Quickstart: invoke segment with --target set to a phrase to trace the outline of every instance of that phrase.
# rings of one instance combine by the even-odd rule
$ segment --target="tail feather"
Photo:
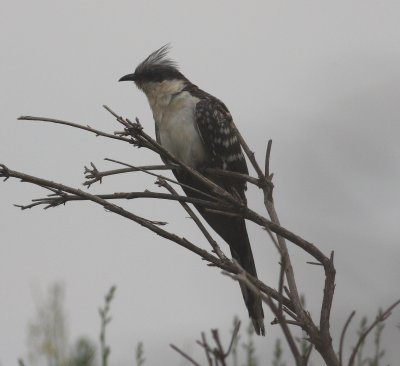
[[[257,278],[257,273],[253,256],[244,220],[243,219],[224,217],[223,216],[206,212],[201,212],[204,210],[198,210],[214,230],[226,241],[230,248],[232,256],[247,273]],[[264,317],[261,298],[247,287],[245,284],[240,283],[243,298],[248,311],[249,315],[252,320],[255,330],[258,335],[265,335],[265,331],[263,319]]]
[[[199,205],[195,205],[197,209],[210,226],[223,238],[230,247],[232,256],[240,265],[244,270],[256,278],[257,276],[256,268],[244,219],[240,218],[233,218],[209,212]],[[249,315],[252,320],[255,330],[258,335],[265,335],[265,330],[263,321],[264,317],[261,298],[243,284],[240,284],[241,289],[245,304],[248,310]],[[204,190],[204,187],[200,187],[196,181],[190,177],[174,172],[179,181],[193,187]],[[182,187],[188,196],[202,198],[201,196],[189,189]]]
[[[265,335],[264,318],[264,314],[263,312],[261,298],[258,296],[245,285],[240,283],[242,294],[244,301],[248,310],[249,316],[252,320],[253,325],[257,335]],[[231,248],[231,252],[232,256],[240,265],[245,271],[255,277],[257,277],[257,275],[253,257],[250,248],[250,253],[244,257],[239,255]]]

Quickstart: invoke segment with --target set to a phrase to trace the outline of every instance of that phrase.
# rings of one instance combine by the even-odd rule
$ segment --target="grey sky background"
[[[0,161],[11,168],[78,187],[83,183],[83,166],[93,162],[102,170],[115,167],[103,160],[106,156],[137,165],[160,162],[158,158],[145,151],[66,127],[15,120],[20,115],[46,116],[83,123],[111,132],[120,128],[101,106],[105,103],[125,117],[139,117],[148,132],[153,133],[153,121],[145,96],[129,83],[118,84],[118,78],[130,72],[152,51],[170,41],[173,47],[171,56],[179,62],[182,72],[200,87],[224,100],[233,115],[236,123],[260,160],[264,156],[267,140],[273,138],[272,169],[275,174],[275,201],[283,225],[316,244],[325,253],[335,249],[337,284],[332,317],[333,336],[337,337],[350,311],[357,310],[357,323],[363,314],[373,319],[379,307],[386,307],[399,297],[400,116],[400,3],[396,1],[201,1],[16,1],[0,1],[1,85]],[[172,342],[190,351],[201,331],[217,327],[227,335],[234,314],[248,322],[238,285],[218,273],[192,254],[90,203],[76,204],[45,211],[38,209],[22,212],[11,205],[46,195],[45,191],[11,180],[0,185],[0,365],[13,365],[26,352],[26,325],[35,312],[31,293],[61,279],[66,285],[71,340],[82,333],[96,339],[99,326],[97,309],[110,285],[117,284],[116,298],[112,306],[113,320],[109,328],[112,365],[133,365],[134,347],[139,340],[144,341],[147,364],[180,364],[182,359],[167,346]],[[182,209],[172,203],[152,201],[131,201],[123,205],[149,218],[170,221],[168,228],[207,246]],[[304,263],[310,258],[293,248],[293,258],[301,292],[305,294],[312,314],[317,316],[322,292],[321,269]],[[248,225],[260,278],[270,285],[278,284],[278,255],[264,233],[252,224]],[[92,186],[91,192],[137,191],[147,188],[156,189],[151,178],[137,174],[106,179],[101,186]],[[388,364],[398,365],[400,333],[395,325],[400,322],[400,313],[397,309],[387,323],[384,338]],[[258,356],[265,365],[272,358],[271,349],[280,331],[276,326],[268,326],[266,339],[258,339]],[[249,203],[262,212],[261,196],[249,189]],[[273,319],[266,309],[266,323]]]

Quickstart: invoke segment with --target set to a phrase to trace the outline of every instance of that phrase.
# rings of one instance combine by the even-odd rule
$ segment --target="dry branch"
[[[91,194],[87,192],[58,183],[47,180],[9,169],[6,165],[0,163],[0,178],[3,177],[4,179],[15,178],[47,189],[51,188],[58,192],[62,192],[80,197],[85,200],[99,204],[109,211],[117,214],[131,220],[148,229],[160,236],[165,238],[191,251],[215,266],[220,268],[229,272],[235,273],[236,269],[230,260],[222,260],[184,238],[182,238],[161,228],[151,220],[139,216],[121,207],[111,203],[98,195]],[[252,282],[264,292],[269,294],[273,298],[279,300],[280,296],[277,291],[255,278],[250,276]],[[284,305],[289,309],[293,307],[291,301],[284,297],[282,300]],[[171,195],[171,199],[177,200],[177,198]]]
[[[354,313],[349,317],[342,331],[338,355],[333,349],[330,331],[330,318],[335,286],[334,252],[327,256],[315,245],[281,226],[274,204],[273,193],[274,186],[272,181],[273,175],[270,171],[270,165],[272,141],[268,141],[263,172],[255,156],[234,124],[232,126],[244,151],[256,173],[256,178],[249,175],[215,169],[206,169],[201,173],[184,164],[173,156],[145,132],[138,119],[133,122],[117,114],[108,107],[103,107],[113,115],[118,123],[123,126],[123,131],[111,133],[98,130],[91,127],[56,119],[27,116],[21,116],[19,120],[40,121],[64,125],[84,130],[96,135],[128,143],[138,147],[144,147],[160,155],[169,164],[157,165],[136,166],[110,159],[105,159],[115,163],[122,164],[124,168],[100,172],[92,162],[90,168],[85,167],[85,179],[84,186],[88,188],[96,182],[102,182],[103,177],[134,172],[142,172],[157,177],[159,186],[166,188],[169,193],[147,191],[143,192],[125,192],[96,195],[69,186],[19,172],[0,164],[0,177],[18,179],[52,191],[47,197],[35,199],[28,205],[17,205],[22,209],[26,209],[41,206],[45,208],[55,207],[74,201],[90,201],[103,207],[107,210],[126,218],[179,245],[199,256],[210,265],[220,268],[227,274],[261,296],[262,300],[268,305],[275,317],[273,324],[279,324],[292,352],[296,366],[306,366],[313,348],[318,351],[328,366],[342,366],[342,357],[345,333]],[[192,209],[189,204],[201,205],[211,212],[236,217],[242,217],[255,223],[265,229],[280,254],[280,270],[278,290],[272,288],[247,273],[235,262],[228,259]],[[110,201],[118,199],[128,199],[149,198],[176,201],[180,203],[201,231],[211,246],[213,254],[187,239],[159,227],[166,223],[141,217],[126,209]],[[309,254],[314,260],[307,263],[323,266],[325,279],[319,321],[314,321],[302,302],[300,298],[294,270],[292,265],[287,242],[294,244]],[[248,182],[261,189],[269,219],[249,208],[247,204],[216,184],[213,179],[219,175]],[[204,199],[191,198],[179,195],[169,183],[180,184],[175,180],[152,171],[181,169],[203,184],[213,194],[208,194],[197,190]],[[227,356],[231,350],[233,341],[237,334],[234,332],[228,351],[224,351],[217,330],[212,330],[212,336],[216,347],[210,348],[204,333],[199,344],[204,348],[209,365],[225,365]],[[353,366],[355,357],[362,343],[374,327],[388,317],[392,309],[399,304],[400,299],[382,313],[378,314],[377,318],[360,337],[349,359],[348,366]],[[306,352],[300,353],[289,325],[298,326],[307,334],[310,345]],[[170,346],[193,364],[200,365],[174,345]]]

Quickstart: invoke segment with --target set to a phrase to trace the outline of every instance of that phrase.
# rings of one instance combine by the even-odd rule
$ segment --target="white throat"
[[[187,91],[182,91],[188,82],[181,80],[167,80],[160,83],[146,83],[142,88],[146,95],[152,110],[154,119],[156,124],[157,138],[161,145],[177,158],[190,166],[196,168],[203,163],[206,158],[206,152],[195,119],[195,109],[199,99],[193,96]]]
[[[178,93],[182,91],[185,86],[185,81],[181,80],[166,80],[161,82],[149,82],[144,84],[142,88],[148,99],[156,124],[160,124],[165,110],[169,105],[174,96]]]

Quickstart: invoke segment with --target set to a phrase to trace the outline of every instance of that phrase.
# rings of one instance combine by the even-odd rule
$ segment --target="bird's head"
[[[137,87],[147,94],[163,85],[166,87],[171,84],[181,83],[187,81],[185,77],[178,69],[176,62],[167,57],[171,45],[167,44],[152,53],[142,62],[138,65],[134,73],[126,75],[120,78],[119,81],[134,81]]]

